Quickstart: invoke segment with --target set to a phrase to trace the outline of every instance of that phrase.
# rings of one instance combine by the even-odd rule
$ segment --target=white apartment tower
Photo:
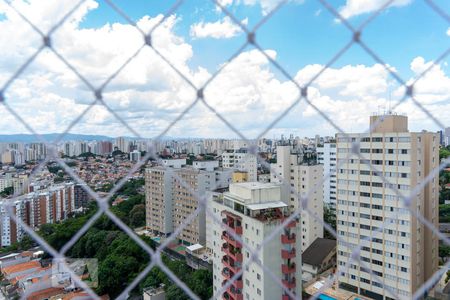
[[[308,211],[302,211],[300,218],[302,227],[301,234],[302,239],[301,250],[302,252],[312,244],[316,238],[323,238],[323,190],[322,186],[323,166],[318,164],[313,165],[303,164],[301,156],[293,151],[292,146],[277,146],[277,160],[276,164],[271,164],[271,183],[284,183],[282,186],[282,198],[289,206],[291,213],[300,209],[298,193],[303,197],[307,197]]]
[[[231,184],[228,192],[215,196],[209,203],[210,209],[217,219],[222,220],[222,224],[216,222],[208,215],[209,232],[212,239],[208,241],[208,247],[211,247],[213,255],[213,287],[215,293],[249,261],[251,253],[225,229],[227,225],[244,243],[256,249],[272,232],[278,228],[289,214],[288,206],[282,199],[280,186],[270,183],[246,182]],[[273,272],[276,277],[280,279],[285,288],[289,290],[294,294],[300,296],[302,291],[301,282],[301,253],[295,249],[300,249],[300,224],[294,220],[284,227],[282,232],[266,242],[257,258],[262,264]],[[289,296],[281,286],[273,281],[272,277],[258,265],[253,263],[243,271],[242,275],[223,293],[222,299],[242,300],[277,299],[289,300]]]
[[[438,238],[413,215],[398,195],[409,196],[415,187],[424,181],[430,172],[439,165],[438,147],[439,139],[437,134],[424,131],[416,133],[408,131],[407,116],[389,114],[371,116],[370,125],[376,129],[370,134],[337,134],[337,155],[339,168],[337,172],[337,231],[339,236],[345,243],[339,242],[337,246],[337,255],[338,267],[346,267],[355,248],[361,246],[360,261],[352,261],[347,272],[338,276],[339,286],[373,299],[391,299],[396,297],[388,291],[393,291],[398,297],[411,298],[414,293],[438,268]],[[437,228],[438,224],[438,177],[437,173],[426,186],[420,190],[410,202],[410,208],[421,215]],[[359,142],[359,148],[352,147],[353,142]],[[369,270],[376,274],[377,280],[370,275]],[[355,149],[360,152],[361,158],[354,153]],[[387,182],[383,181],[382,174]]]
[[[323,189],[324,203],[334,212],[336,208],[336,143],[332,142],[333,143],[325,143],[317,148],[317,162],[323,165],[323,178],[326,178],[323,183]]]
[[[233,169],[237,171],[244,171],[248,173],[248,181],[257,181],[257,159],[256,155],[250,154],[246,148],[238,148],[240,149],[226,150],[221,154],[222,160],[222,167],[225,168]]]

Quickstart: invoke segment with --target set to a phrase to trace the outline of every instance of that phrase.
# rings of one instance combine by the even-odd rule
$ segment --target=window
[[[360,280],[360,281],[365,283],[370,284],[370,280],[366,279],[361,277]]]
[[[256,294],[261,295],[261,291],[258,287],[257,292],[258,293]]]
[[[385,140],[385,142],[396,142],[397,140],[397,138],[395,137],[386,137]]]
[[[381,261],[377,261],[379,260],[372,259],[372,263],[376,265],[382,266],[383,264],[383,262]]]

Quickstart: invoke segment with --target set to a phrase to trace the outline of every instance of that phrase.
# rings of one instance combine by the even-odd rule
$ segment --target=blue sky
[[[307,82],[351,39],[351,32],[316,0],[289,0],[256,31],[256,40],[263,50],[280,64],[300,84]],[[299,97],[298,90],[259,52],[249,45],[204,91],[209,105],[250,138],[254,138]],[[152,35],[154,46],[188,78],[199,87],[245,43],[246,36],[213,2],[196,0],[183,2]],[[178,115],[195,100],[196,92],[150,49],[146,48],[111,81],[104,93],[105,101],[117,115],[124,119],[144,137],[153,137],[165,130]],[[384,110],[403,97],[404,92],[389,73],[358,45],[354,45],[312,84],[309,91],[309,100],[344,131],[366,130],[370,113]],[[422,0],[394,0],[391,5],[363,30],[362,40],[408,83],[430,66],[437,57],[450,47],[450,24]],[[142,36],[121,16],[103,1],[88,0],[51,36],[55,49],[95,86],[102,84],[142,43]],[[4,91],[8,102],[38,133],[61,132],[93,102],[93,95],[82,81],[47,49]],[[0,59],[0,88],[40,44],[39,36],[9,8],[0,2],[0,24],[2,52]],[[447,57],[415,85],[416,99],[447,127],[450,108],[450,72]],[[270,136],[293,133],[300,136],[335,135],[336,129],[303,100],[265,135]],[[237,137],[202,104],[198,104],[179,122],[168,131],[167,135],[185,137]],[[14,0],[13,5],[45,32],[74,5],[72,0]],[[101,105],[96,105],[71,129],[72,133],[104,134],[113,136],[133,134]],[[176,1],[136,1],[114,0],[115,4],[144,29],[151,29]],[[251,30],[274,6],[278,0],[219,0],[239,20]],[[328,0],[352,26],[358,27],[385,1],[381,0]],[[396,112],[409,114],[411,130],[437,130],[441,127],[409,100],[398,106]],[[0,106],[0,133],[27,133],[26,129]],[[446,0],[433,0],[446,14],[450,14],[450,2]],[[18,125],[10,127],[11,121]]]
[[[288,1],[257,32],[257,41],[262,47],[277,50],[279,61],[292,75],[306,65],[315,63],[326,64],[334,54],[350,40],[352,34],[345,26],[337,22],[333,15],[318,1],[306,0],[302,3]],[[386,10],[364,29],[363,40],[385,61],[396,68],[406,78],[413,75],[409,67],[412,60],[419,55],[428,60],[433,60],[450,46],[450,39],[446,33],[450,25],[446,20],[436,14],[425,1],[415,0],[411,4],[400,7],[392,7]],[[193,1],[184,1],[174,13],[181,19],[174,31],[184,37],[193,47],[195,55],[190,63],[192,67],[203,66],[212,71],[234,53],[245,41],[244,36],[240,35],[230,39],[196,39],[189,36],[189,26],[199,21],[214,22],[225,16],[222,12],[218,12],[211,1],[197,0]],[[176,1],[132,1],[118,0],[114,2],[133,20],[138,20],[145,15],[154,16],[169,10]],[[107,5],[99,1],[99,7],[88,14],[82,25],[87,28],[100,27],[107,23],[123,23],[124,19]],[[250,29],[264,17],[259,5],[245,5],[242,3],[226,7],[240,20],[248,17]],[[332,66],[340,67],[350,64],[373,64],[374,60],[356,44]],[[349,22],[356,27],[366,20],[372,13],[366,13],[349,18]],[[447,14],[450,10],[450,1],[434,0]],[[344,0],[330,2],[337,10],[345,4]]]

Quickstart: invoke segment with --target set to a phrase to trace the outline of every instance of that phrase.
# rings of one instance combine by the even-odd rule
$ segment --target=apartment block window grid
[[[52,40],[55,32],[82,6],[85,1],[74,2],[73,7],[46,32],[41,31],[39,24],[33,24],[10,0],[3,0],[23,21],[23,26],[31,26],[37,35],[41,36],[41,45],[37,46],[35,53],[0,87],[0,103],[9,113],[41,142],[46,144],[48,150],[45,158],[35,170],[31,177],[43,169],[49,161],[55,161],[97,202],[99,209],[96,213],[69,242],[58,251],[53,248],[13,213],[14,197],[9,201],[2,204],[12,219],[23,227],[27,233],[47,252],[55,259],[65,261],[67,252],[101,215],[105,214],[150,256],[150,263],[117,298],[124,299],[154,267],[158,267],[192,299],[200,299],[186,284],[176,277],[162,262],[161,252],[178,234],[192,222],[202,209],[234,239],[240,243],[250,254],[250,261],[219,290],[214,293],[213,298],[218,300],[223,294],[242,274],[250,264],[259,265],[273,280],[273,284],[281,287],[287,296],[293,299],[300,299],[301,295],[295,294],[282,283],[281,279],[274,275],[272,271],[259,263],[258,255],[268,241],[281,233],[290,223],[298,218],[302,212],[311,213],[308,207],[308,199],[316,190],[323,187],[318,186],[305,195],[300,195],[294,188],[290,187],[292,193],[296,194],[300,202],[299,209],[284,220],[281,226],[256,247],[249,246],[234,230],[227,226],[208,209],[206,197],[197,193],[195,189],[174,173],[178,183],[198,199],[199,206],[174,233],[171,237],[154,250],[144,242],[125,224],[111,212],[108,202],[115,193],[125,184],[132,174],[140,168],[151,158],[163,166],[162,159],[155,153],[154,142],[159,140],[196,105],[204,105],[217,116],[217,121],[222,123],[249,145],[250,154],[258,156],[258,162],[271,168],[257,152],[257,140],[263,136],[287,115],[291,110],[302,102],[306,103],[342,136],[350,138],[351,150],[347,155],[348,159],[356,154],[358,159],[365,160],[357,149],[360,141],[348,135],[324,112],[309,100],[309,87],[334,63],[352,47],[359,47],[377,62],[405,89],[404,97],[392,106],[392,110],[406,101],[411,101],[418,109],[424,113],[441,129],[445,128],[442,122],[434,116],[416,99],[414,88],[416,83],[449,54],[450,48],[437,57],[414,81],[407,83],[399,73],[393,71],[378,53],[376,48],[365,42],[363,33],[370,23],[375,22],[378,16],[392,4],[394,0],[386,1],[357,28],[352,25],[326,0],[316,0],[349,30],[352,36],[346,45],[335,54],[321,70],[307,82],[298,82],[285,68],[266,53],[258,42],[258,30],[288,1],[282,1],[255,26],[251,28],[240,22],[236,16],[219,1],[211,1],[245,33],[246,41],[203,86],[197,86],[179,69],[155,47],[152,39],[154,31],[185,2],[178,0],[150,31],[144,31],[112,0],[103,1],[109,6],[125,21],[136,28],[137,32],[142,35],[142,44],[131,57],[127,60],[99,86],[91,82],[85,77],[53,47]],[[104,98],[103,92],[108,85],[145,47],[151,49],[154,55],[160,57],[180,77],[196,91],[196,99],[158,135],[148,145],[150,151],[133,166],[128,175],[119,181],[105,197],[101,197],[79,178],[57,153],[55,145],[69,132],[94,105],[100,105],[106,108],[114,117],[137,137],[142,138],[138,132],[112,109],[108,105]],[[250,139],[211,106],[205,96],[205,91],[213,80],[218,80],[218,75],[248,46],[252,47],[260,52],[270,63],[276,69],[294,84],[300,96],[265,128],[255,139]],[[84,83],[86,88],[92,92],[92,102],[88,108],[70,124],[66,130],[52,143],[43,139],[26,120],[21,117],[21,112],[12,108],[6,93],[13,82],[18,79],[34,60],[41,54],[44,49],[49,50],[74,74]],[[383,278],[369,269],[370,280],[387,290],[394,299],[421,299],[450,266],[450,260],[431,278],[420,287],[414,295],[406,296],[389,287],[383,285]],[[351,245],[352,252],[347,254],[348,262],[338,265],[338,271],[316,293],[313,298],[317,298],[325,289],[331,287],[336,280],[339,273],[347,273],[356,261],[363,267],[365,263],[361,258],[361,245]],[[405,196],[392,186],[387,187],[406,204],[410,203],[416,193],[422,190],[450,161],[446,160],[430,173],[410,194]],[[410,207],[409,212],[421,222],[446,244],[450,246],[450,239],[444,236],[427,220]],[[450,24],[450,16],[431,0],[423,0],[436,14],[436,18],[442,18]],[[94,299],[99,299],[98,295],[90,288],[66,265],[66,271],[70,273],[75,281]],[[324,228],[337,239],[337,243],[347,244],[329,224],[323,223]],[[376,172],[376,162],[364,161],[372,172]],[[389,180],[382,174],[378,174],[384,184],[389,184]],[[370,135],[378,124],[374,124],[365,134]],[[389,222],[385,222],[377,231],[382,232]],[[284,183],[289,184],[289,178],[278,178]],[[336,163],[335,171],[340,169],[340,164]],[[328,174],[321,180],[325,180],[332,174]],[[311,218],[318,218],[312,214]]]

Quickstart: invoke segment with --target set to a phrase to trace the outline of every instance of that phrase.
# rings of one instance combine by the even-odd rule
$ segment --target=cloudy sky
[[[0,88],[8,85],[4,92],[6,103],[39,133],[62,132],[87,109],[84,115],[69,132],[87,134],[134,135],[102,105],[91,105],[95,99],[91,87],[98,88],[132,56],[138,54],[105,86],[102,100],[142,137],[154,137],[166,129],[180,114],[196,100],[197,92],[190,84],[200,88],[207,82],[203,97],[211,109],[198,101],[165,135],[180,137],[237,137],[212,110],[218,113],[248,138],[255,138],[300,97],[295,84],[266,58],[275,60],[300,87],[310,81],[353,37],[349,29],[317,0],[291,0],[270,16],[279,0],[219,0],[221,4],[235,16],[233,21],[217,5],[206,0],[185,1],[163,20],[163,16],[176,1],[113,1],[144,33],[152,30],[151,40],[154,48],[144,47],[137,53],[144,42],[142,34],[123,17],[103,1],[86,0],[63,24],[51,33],[52,46],[57,55],[49,49],[43,49],[13,83],[8,80],[42,46],[42,37],[11,8],[0,1]],[[450,47],[450,24],[422,0],[396,0],[363,29],[361,38],[387,65],[380,64],[356,43],[349,49],[312,83],[308,90],[308,99],[342,130],[357,132],[367,129],[369,115],[396,106],[395,112],[409,114],[411,130],[438,130],[439,126],[408,99],[397,106],[405,90],[387,69],[409,84]],[[416,100],[445,126],[450,126],[450,78],[449,57],[445,57],[420,80],[415,85]],[[302,99],[285,117],[264,134],[268,137],[292,133],[300,136],[333,135],[337,130]],[[12,5],[46,35],[76,3],[71,0],[12,0]],[[384,5],[385,0],[327,0],[354,27],[360,26],[380,7]],[[0,105],[0,134],[28,133],[27,129]],[[267,15],[271,17],[256,30],[256,40],[265,54],[252,46],[244,47],[239,55],[233,56],[246,43],[246,36],[234,20],[251,30]],[[446,14],[450,14],[450,2],[446,0],[433,0]],[[56,56],[61,56],[89,83],[90,87]],[[177,69],[185,79],[172,69],[167,62]],[[208,81],[219,70],[219,75]]]

